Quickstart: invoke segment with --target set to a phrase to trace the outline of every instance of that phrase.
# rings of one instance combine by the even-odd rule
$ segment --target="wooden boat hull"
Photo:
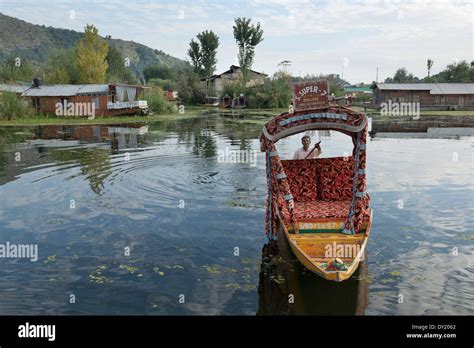
[[[366,232],[353,235],[348,235],[340,233],[312,233],[298,234],[290,233],[280,218],[280,228],[297,259],[309,270],[318,275],[328,280],[339,282],[349,279],[358,268],[361,261],[363,261],[372,223],[372,212],[365,231]],[[334,261],[336,258],[344,262],[345,269],[328,269],[327,265]],[[339,256],[337,254],[341,249],[341,245],[343,251],[352,251],[352,256],[347,255]],[[332,254],[328,257],[327,251]]]

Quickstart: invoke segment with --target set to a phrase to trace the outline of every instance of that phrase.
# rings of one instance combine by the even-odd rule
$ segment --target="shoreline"
[[[269,118],[275,117],[287,109],[241,109],[237,110],[231,109],[227,110],[198,106],[187,106],[184,113],[161,114],[142,116],[116,116],[95,118],[90,120],[85,117],[69,117],[47,116],[36,115],[28,118],[19,118],[11,120],[0,120],[0,127],[26,127],[54,125],[73,125],[77,126],[84,125],[102,125],[123,124],[146,123],[186,119],[211,115],[215,113],[219,113],[229,117],[239,117],[241,121],[243,117],[248,117],[254,120],[265,121]]]
[[[89,120],[84,117],[71,117],[67,118],[54,116],[36,116],[28,118],[21,118],[10,120],[0,120],[0,127],[26,127],[56,125],[69,125],[73,126],[90,125],[104,125],[121,124],[150,123],[164,121],[173,121],[218,114],[235,122],[264,124],[268,120],[288,110],[282,108],[270,109],[222,109],[200,106],[187,106],[184,113],[162,114],[142,116],[122,116],[102,117]],[[409,123],[413,128],[413,123],[435,123],[442,127],[457,127],[461,125],[469,127],[474,127],[474,111],[421,111],[419,120],[414,120],[409,117],[405,117],[383,116],[369,112],[365,114],[370,118],[377,122],[382,122],[386,124],[398,124]],[[436,118],[437,122],[433,122]]]

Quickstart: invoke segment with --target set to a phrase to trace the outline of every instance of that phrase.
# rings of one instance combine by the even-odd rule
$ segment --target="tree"
[[[28,60],[18,57],[12,55],[12,56],[7,57],[0,67],[0,79],[6,82],[26,81],[31,82],[35,74],[35,70],[32,65]]]
[[[2,92],[0,95],[0,119],[7,120],[15,119],[17,118],[28,117],[33,115],[33,110],[31,106],[28,101],[16,94],[12,92]]]
[[[108,66],[106,59],[108,48],[107,42],[98,36],[98,29],[93,25],[87,25],[85,28],[85,37],[79,41],[75,48],[76,58],[76,65],[78,76],[78,83],[104,83]]]
[[[244,17],[242,18],[236,18],[233,28],[233,34],[239,49],[238,58],[240,66],[242,70],[244,87],[248,79],[248,72],[252,67],[255,54],[255,48],[259,43],[263,41],[263,31],[260,27],[260,22],[256,25],[250,24],[251,20]]]
[[[176,86],[181,101],[187,104],[192,104],[202,102],[205,96],[205,92],[199,76],[192,68],[186,68],[188,69],[183,69],[177,77]]]
[[[159,79],[166,80],[173,79],[174,77],[174,73],[172,69],[168,66],[166,65],[155,64],[151,64],[153,65],[146,66],[143,71],[143,74],[147,82],[151,79]]]
[[[452,83],[456,82],[460,83],[465,82],[474,82],[474,67],[470,64],[465,61],[461,61],[461,62],[448,65],[446,69],[437,74],[432,77],[437,82],[452,82]]]
[[[200,44],[192,39],[190,43],[190,47],[188,50],[188,55],[191,59],[192,64],[194,67],[194,72],[200,75],[202,72],[202,55],[201,51]]]
[[[49,59],[47,65],[43,68],[44,76],[44,84],[63,84],[76,83],[78,78],[76,68],[74,63],[75,57],[74,50],[71,49],[67,50],[56,50],[52,52]]]
[[[419,82],[419,78],[414,76],[413,74],[407,72],[406,68],[401,68],[396,71],[396,72],[393,78],[386,78],[385,83],[415,83]]]
[[[430,79],[431,69],[433,65],[433,59],[432,61],[429,57],[427,61],[428,79],[429,77]]]
[[[217,56],[217,49],[219,45],[219,39],[217,35],[211,31],[206,30],[201,33],[197,35],[197,37],[200,43],[201,61],[202,66],[203,74],[206,78],[206,96],[208,91],[208,85],[210,78],[215,71],[217,62],[216,54]]]
[[[108,67],[106,76],[107,78],[107,82],[116,83],[137,83],[137,79],[132,73],[126,63],[124,58],[118,49],[111,45],[109,45],[106,60]]]

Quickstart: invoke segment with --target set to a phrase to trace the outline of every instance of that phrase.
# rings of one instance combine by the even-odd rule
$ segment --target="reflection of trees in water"
[[[145,134],[138,134],[134,133],[126,134],[118,132],[113,132],[110,136],[111,154],[117,154],[121,150],[129,148],[140,148],[145,147],[146,143],[147,143]]]
[[[207,157],[212,157],[216,155],[217,146],[216,144],[216,140],[211,132],[202,132],[199,130],[194,131],[194,140],[193,153],[200,156]]]
[[[202,116],[178,121],[162,122],[150,124],[149,128],[151,132],[155,131],[174,132],[177,134],[179,142],[185,143],[192,148],[194,153],[198,155],[207,155],[212,156],[212,151],[203,151],[207,146],[210,150],[212,146],[210,140],[205,138],[215,134],[230,139],[232,143],[238,144],[242,150],[250,149],[250,140],[260,137],[261,125],[250,124],[241,122],[233,122],[221,117],[217,113],[206,117]]]
[[[88,149],[81,152],[79,160],[81,167],[81,173],[88,179],[90,187],[94,193],[101,195],[104,184],[105,179],[111,174],[110,155],[110,151],[108,149],[98,148],[93,149]]]
[[[293,255],[284,237],[280,235],[279,241],[271,241],[263,247],[261,269],[259,277],[259,308],[256,315],[363,315],[368,304],[367,261],[362,262],[353,277],[343,282],[335,282],[326,280],[306,269]],[[290,294],[294,296],[294,303],[289,303]]]
[[[0,171],[1,173],[5,172],[7,166],[16,164],[15,159],[15,155],[16,149],[18,144],[23,143],[30,139],[34,138],[33,130],[22,127],[0,127]],[[19,149],[18,152],[22,152]]]

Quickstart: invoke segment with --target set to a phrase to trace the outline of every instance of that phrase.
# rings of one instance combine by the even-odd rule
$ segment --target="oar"
[[[318,143],[316,143],[311,151],[305,158],[306,159],[311,155],[316,148],[321,142],[320,140]]]

